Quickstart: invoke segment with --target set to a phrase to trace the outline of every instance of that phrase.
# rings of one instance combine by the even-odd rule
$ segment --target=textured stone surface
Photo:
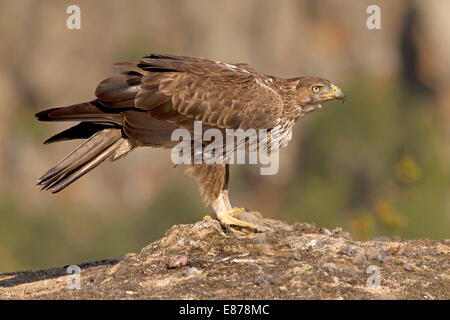
[[[354,241],[349,234],[339,229],[330,231],[310,224],[288,225],[279,221],[267,219],[272,230],[262,233],[248,233],[232,230],[224,230],[216,220],[211,219],[188,225],[175,225],[160,239],[143,248],[139,254],[129,254],[122,258],[81,264],[81,290],[67,289],[68,276],[64,267],[33,272],[23,272],[0,274],[0,299],[225,299],[446,299],[450,299],[450,241],[384,239],[365,241]],[[378,266],[380,275],[380,287],[370,289],[367,284],[372,273],[368,273],[369,266]]]

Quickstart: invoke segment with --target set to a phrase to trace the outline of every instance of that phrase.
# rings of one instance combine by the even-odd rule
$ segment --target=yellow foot
[[[241,212],[246,211],[245,208],[234,208],[230,211],[216,216],[218,219],[224,227],[235,226],[233,227],[244,228],[248,229],[251,231],[256,231],[257,227],[250,223],[242,220],[240,220],[234,217],[234,215]]]

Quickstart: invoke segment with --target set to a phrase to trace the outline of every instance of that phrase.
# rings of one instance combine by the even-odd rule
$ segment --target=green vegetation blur
[[[80,102],[91,98],[95,85],[114,70],[111,66],[114,61],[135,60],[150,52],[172,53],[207,57],[228,62],[249,62],[259,71],[286,77],[310,74],[327,77],[345,90],[347,103],[332,102],[301,120],[296,126],[292,141],[280,155],[280,172],[273,176],[260,176],[256,166],[235,166],[231,171],[230,198],[233,205],[259,211],[265,216],[290,222],[310,222],[329,229],[340,227],[350,232],[355,240],[385,237],[444,239],[450,236],[450,95],[450,75],[440,66],[449,64],[444,48],[450,47],[449,29],[439,28],[438,19],[424,11],[441,12],[443,5],[450,9],[449,2],[430,1],[427,5],[410,1],[382,2],[382,10],[392,13],[383,22],[383,30],[366,31],[365,24],[367,1],[282,1],[250,1],[242,7],[238,2],[196,0],[181,2],[136,1],[134,8],[121,1],[78,1],[84,18],[81,31],[64,30],[65,5],[58,2],[23,1],[15,8],[5,3],[0,15],[6,19],[18,12],[27,13],[26,23],[40,25],[23,38],[26,28],[16,21],[17,28],[0,30],[9,47],[2,54],[4,71],[0,77],[0,143],[0,272],[47,268],[121,256],[129,252],[137,252],[144,246],[161,237],[173,224],[194,223],[213,210],[202,205],[195,181],[183,174],[183,168],[173,168],[168,151],[138,150],[119,161],[104,164],[56,196],[40,190],[34,184],[38,177],[80,142],[67,142],[44,146],[40,143],[66,125],[62,124],[37,123],[32,114],[46,107]],[[433,42],[434,29],[448,34],[438,42]],[[324,16],[325,12],[335,12],[336,16]],[[220,16],[208,12],[223,12]],[[357,58],[366,54],[367,60]]]

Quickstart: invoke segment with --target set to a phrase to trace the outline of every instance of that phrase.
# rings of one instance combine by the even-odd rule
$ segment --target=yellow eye
[[[318,93],[321,89],[321,87],[319,86],[313,86],[312,89],[314,93]]]

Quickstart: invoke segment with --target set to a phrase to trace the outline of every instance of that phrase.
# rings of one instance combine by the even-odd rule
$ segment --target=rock
[[[189,260],[187,255],[181,255],[177,257],[168,261],[167,267],[170,269],[179,268],[183,267],[187,265]]]
[[[342,228],[338,227],[334,229],[330,232],[332,232],[332,236],[336,238],[339,237],[343,236],[342,235]]]
[[[315,225],[307,223],[295,223],[294,225],[294,229],[295,231],[299,231],[303,233],[313,233],[317,231],[318,229]]]
[[[214,218],[192,224],[172,226],[162,238],[150,244],[135,254],[129,254],[120,259],[103,260],[81,264],[81,290],[67,290],[67,275],[65,267],[38,271],[0,274],[0,299],[256,299],[384,299],[450,299],[450,288],[448,280],[450,241],[436,241],[424,239],[406,241],[387,238],[379,240],[359,241],[351,240],[341,228],[335,228],[329,233],[311,224],[304,223],[292,225],[270,219],[264,219],[268,230],[262,233],[226,232]],[[370,265],[378,267],[382,289],[369,289],[366,284],[370,276],[377,275],[374,271],[367,273]]]
[[[345,248],[341,251],[345,254],[351,257],[355,256],[356,252],[356,249],[352,246],[349,244],[347,244]]]
[[[250,250],[253,254],[258,256],[265,255],[273,255],[273,252],[270,246],[271,245],[265,244],[256,244],[258,245],[254,245]]]
[[[340,269],[336,264],[332,263],[324,263],[322,266],[322,268],[328,270],[328,272],[333,273],[339,272],[340,270]]]
[[[195,267],[190,267],[188,268],[187,268],[186,272],[186,276],[196,276],[202,273],[203,272]]]
[[[276,276],[274,276],[260,272],[255,280],[255,284],[259,286],[264,285],[273,285],[277,283],[278,279]]]
[[[263,234],[256,234],[254,239],[253,242],[256,245],[261,244],[265,244],[267,243],[267,239],[265,235]]]
[[[404,269],[408,271],[414,271],[415,269],[416,268],[412,265],[408,263],[407,262],[404,266]]]

